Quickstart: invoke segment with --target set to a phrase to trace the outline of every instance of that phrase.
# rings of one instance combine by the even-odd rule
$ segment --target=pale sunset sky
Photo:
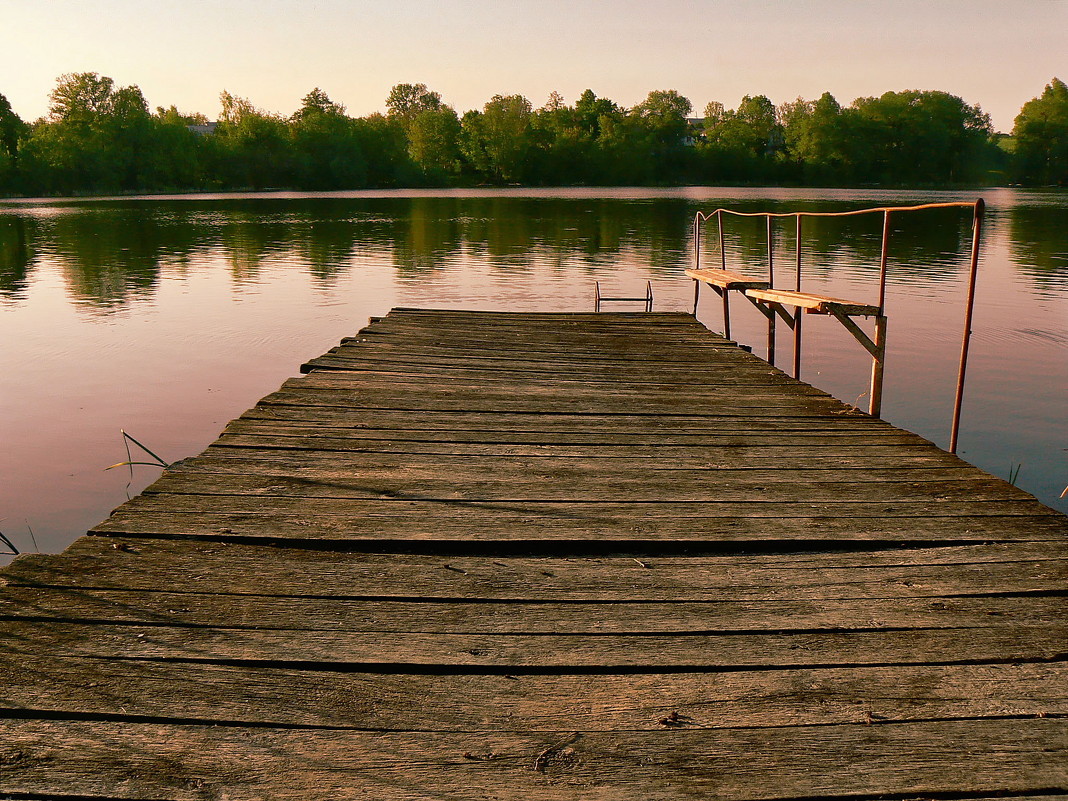
[[[996,129],[1009,132],[1020,107],[1056,76],[1068,81],[1068,0],[794,0],[721,2],[717,0],[335,0],[0,0],[0,92],[28,122],[47,113],[49,93],[63,72],[95,72],[112,77],[118,86],[138,84],[152,108],[171,105],[215,119],[223,89],[271,112],[291,114],[307,92],[317,85],[355,117],[383,110],[390,88],[396,83],[425,83],[459,112],[480,107],[495,94],[524,94],[537,108],[556,89],[571,103],[586,87],[627,107],[640,102],[651,89],[676,89],[692,101],[697,116],[711,99],[733,109],[745,94],[764,94],[777,104],[800,97],[812,100],[828,90],[845,106],[855,98],[908,89],[943,89],[989,112]]]

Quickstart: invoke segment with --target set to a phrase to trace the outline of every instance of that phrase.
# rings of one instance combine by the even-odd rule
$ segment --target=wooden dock
[[[1063,799],[1068,793],[1068,672],[1065,668],[1068,518],[912,434],[867,416],[782,373],[681,314],[510,314],[397,309],[324,355],[232,423],[202,455],[181,462],[62,555],[21,556],[4,573],[0,599],[0,799],[226,799],[744,799]]]

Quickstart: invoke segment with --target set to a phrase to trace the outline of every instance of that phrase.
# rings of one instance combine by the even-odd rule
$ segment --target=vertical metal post
[[[721,258],[721,269],[725,271],[726,267],[724,243],[724,234],[722,220],[722,214],[720,210],[717,210],[716,214],[718,235],[718,242]]]
[[[729,290],[725,289],[720,292],[722,299],[724,326],[724,335],[727,340],[731,339],[730,326]],[[721,268],[724,272],[726,268],[724,240],[724,235],[722,219],[722,212],[718,209],[716,213],[718,237],[718,242],[721,258]]]
[[[800,379],[802,339],[802,321],[803,315],[801,309],[797,308],[794,314],[793,336],[794,340],[793,367],[793,378]],[[801,291],[802,245],[802,216],[799,212],[796,217],[796,254],[795,277],[795,291]]]
[[[873,356],[873,362],[871,375],[869,413],[873,417],[879,418],[881,411],[882,395],[886,345],[887,316],[879,314],[875,319],[875,334],[874,343],[876,347],[876,352]]]
[[[700,269],[700,233],[701,215],[699,212],[694,219],[694,230],[693,234],[694,240],[694,269]]]
[[[884,216],[881,246],[879,296],[878,305],[881,315],[884,311],[887,274],[888,246],[890,231],[890,210],[885,210]]]
[[[971,331],[980,242],[985,205],[984,199],[980,198],[975,202],[973,220],[973,236],[970,260],[969,282],[962,342],[949,449],[950,453],[956,453],[960,419]]]
[[[701,213],[699,212],[695,215],[694,222],[694,270],[700,270],[700,235]],[[693,315],[696,319],[698,309],[698,305],[700,290],[700,282],[694,278],[695,285],[695,289],[693,311]]]
[[[775,361],[776,339],[776,314],[772,313],[767,316],[768,322],[768,331],[767,360],[770,365],[774,365]],[[766,216],[767,232],[767,247],[769,271],[769,286],[774,287],[774,269],[773,252],[774,248],[772,216]]]
[[[727,340],[731,339],[730,326],[729,292],[728,289],[723,289],[719,292],[722,298],[723,315],[724,321],[724,335]]]

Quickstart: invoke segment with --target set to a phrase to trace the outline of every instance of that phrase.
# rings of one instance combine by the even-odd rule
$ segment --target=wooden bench
[[[696,281],[706,283],[723,290],[731,290],[768,289],[771,284],[767,281],[755,280],[741,274],[725,270],[707,269],[686,269],[685,274]]]
[[[770,288],[770,282],[762,280],[756,280],[744,275],[730,271],[713,269],[687,269],[684,274],[695,281],[694,308],[693,313],[696,318],[699,299],[701,283],[709,284],[712,288],[723,300],[724,329],[724,337],[731,339],[730,329],[729,291],[765,290]]]
[[[817,294],[797,291],[765,288],[754,288],[744,290],[745,296],[760,307],[770,321],[769,354],[773,353],[774,343],[774,314],[780,315],[794,331],[795,340],[794,361],[794,377],[800,377],[800,315],[802,311],[812,314],[823,314],[835,317],[871,355],[873,360],[869,400],[869,413],[876,417],[880,415],[887,321],[880,306]],[[861,316],[875,318],[874,340],[867,335],[851,318]],[[786,306],[793,306],[797,311],[792,314],[786,310]]]
[[[878,306],[837,298],[810,293],[788,290],[781,290],[761,287],[744,290],[747,296],[756,300],[793,306],[804,309],[806,313],[854,316],[878,316],[882,313]]]

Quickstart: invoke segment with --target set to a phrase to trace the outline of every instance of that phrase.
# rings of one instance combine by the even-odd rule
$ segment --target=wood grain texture
[[[0,796],[27,801],[141,799],[660,799],[695,798],[866,801],[935,797],[942,801],[1063,801],[1068,795],[1068,614],[1068,518],[928,442],[801,384],[681,314],[521,314],[397,309],[340,343],[232,423],[203,454],[180,462],[61,555],[21,555],[0,576]]]
[[[713,601],[931,597],[1065,591],[1068,580],[1068,559],[1061,544],[1036,542],[850,553],[647,557],[488,557],[344,552],[195,541],[83,538],[62,555],[28,555],[13,561],[4,578],[12,584],[96,588],[199,591],[348,597],[463,598],[492,600],[623,601]]]
[[[4,721],[0,726],[0,763],[5,764],[5,791],[43,794],[166,799],[345,799],[366,796],[384,799],[445,798],[558,799],[577,797],[671,799],[680,798],[770,799],[813,798],[840,795],[916,795],[1046,791],[1068,785],[1067,723],[1061,719],[927,722],[757,729],[585,732],[579,726],[541,733],[470,732],[465,733],[290,730],[70,721]]]
[[[0,708],[6,716],[31,719],[44,713],[104,716],[133,721],[138,718],[303,727],[338,727],[391,731],[557,731],[571,726],[587,731],[662,731],[670,726],[660,721],[675,711],[681,729],[884,723],[908,721],[1068,715],[1060,669],[1048,664],[862,667],[661,674],[545,675],[373,673],[300,668],[56,657],[43,658],[0,652],[0,666],[6,678],[0,693]]]

